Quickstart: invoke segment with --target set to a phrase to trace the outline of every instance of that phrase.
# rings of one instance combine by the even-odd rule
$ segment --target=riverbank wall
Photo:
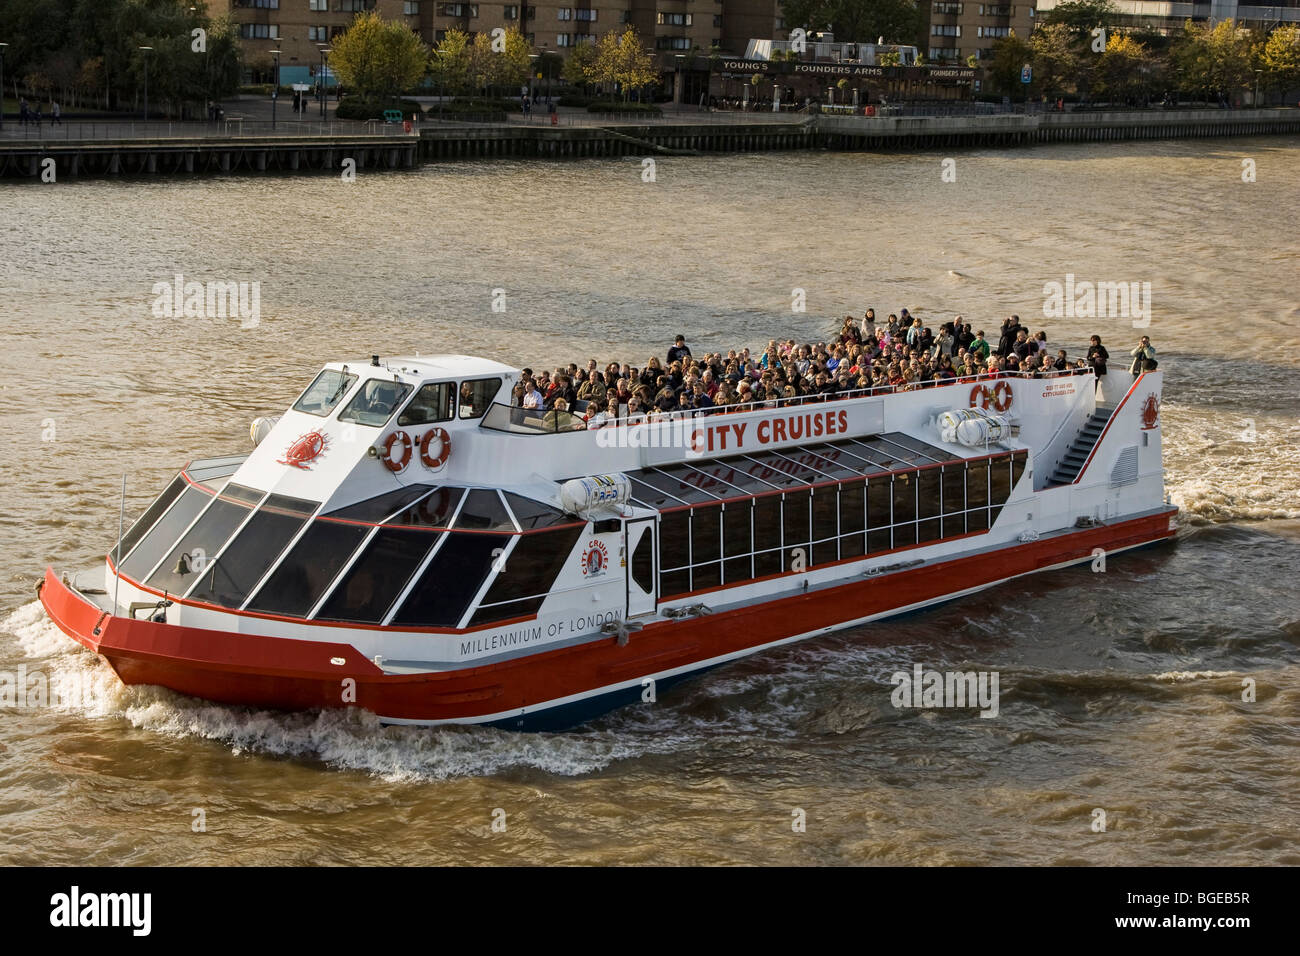
[[[1041,144],[1300,134],[1300,108],[1246,110],[1192,110],[1088,112],[932,117],[817,116],[770,121],[748,116],[742,121],[672,120],[555,126],[514,123],[471,125],[428,125],[409,135],[194,137],[76,141],[52,136],[47,140],[0,141],[0,178],[42,182],[89,177],[330,172],[412,169],[426,163],[497,158],[549,160],[768,151],[815,150],[913,151],[930,149],[1027,147]]]

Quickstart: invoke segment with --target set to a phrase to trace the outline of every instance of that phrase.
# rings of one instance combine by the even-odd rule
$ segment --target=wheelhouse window
[[[448,382],[426,384],[420,388],[398,418],[398,425],[403,427],[427,424],[449,420],[453,417],[452,405],[454,383]]]
[[[316,378],[294,405],[293,410],[322,417],[327,416],[348,392],[357,379],[357,375],[326,368]]]
[[[382,379],[372,379],[367,381],[339,415],[339,421],[350,422],[381,428],[392,416],[396,408],[412,390],[412,386],[405,383]]]
[[[502,381],[499,377],[465,381],[461,385],[459,395],[459,419],[477,419],[484,415],[500,388]]]

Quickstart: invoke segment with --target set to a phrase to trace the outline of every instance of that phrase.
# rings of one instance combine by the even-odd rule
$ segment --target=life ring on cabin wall
[[[440,427],[431,429],[425,433],[420,442],[420,457],[423,464],[430,469],[436,469],[444,465],[449,457],[451,449],[450,434],[444,429]],[[430,448],[436,439],[439,450],[436,455],[430,455]]]
[[[992,404],[994,409],[998,412],[1005,412],[1011,406],[1013,399],[1013,395],[1011,385],[1005,381],[999,381],[993,390],[992,397]]]
[[[410,436],[404,431],[398,430],[388,436],[383,445],[382,461],[387,468],[394,472],[400,472],[404,470],[411,460],[413,449],[413,442]],[[395,460],[393,456],[393,448],[399,442],[401,446],[400,457]]]

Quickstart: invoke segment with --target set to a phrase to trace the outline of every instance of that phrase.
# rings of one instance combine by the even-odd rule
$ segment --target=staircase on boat
[[[1061,461],[1048,479],[1048,486],[1071,484],[1077,477],[1097,443],[1115,409],[1114,406],[1098,405],[1095,411],[1080,430]]]

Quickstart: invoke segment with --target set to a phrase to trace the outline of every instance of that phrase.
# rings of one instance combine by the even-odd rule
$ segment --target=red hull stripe
[[[965,593],[1034,571],[1089,560],[1097,547],[1111,553],[1173,537],[1172,508],[1113,524],[1063,533],[989,552],[926,563],[914,568],[814,589],[801,594],[720,611],[708,616],[652,623],[632,634],[626,647],[611,637],[484,665],[434,673],[388,676],[350,645],[250,635],[109,617],[65,585],[48,569],[40,597],[54,624],[79,642],[105,657],[125,684],[158,684],[195,697],[233,704],[282,709],[361,706],[394,721],[419,723],[472,722],[509,718],[636,684],[644,677],[665,677],[702,668],[770,646],[954,597],[953,581],[961,581]],[[347,697],[348,679],[355,684],[355,701]]]

